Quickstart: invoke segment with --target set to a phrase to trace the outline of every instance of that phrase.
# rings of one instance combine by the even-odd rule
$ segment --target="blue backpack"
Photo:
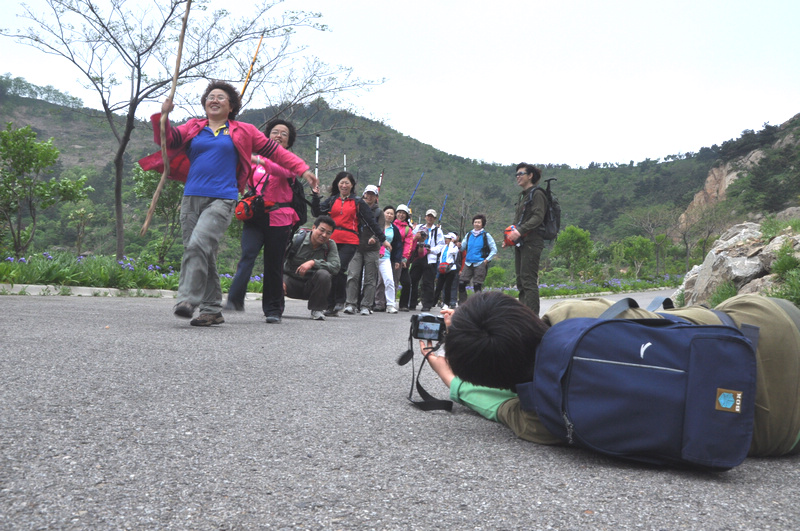
[[[668,314],[662,314],[666,319],[612,319],[627,307],[639,307],[630,299],[625,299],[610,308],[598,318],[573,318],[557,323],[546,332],[537,350],[533,382],[516,385],[522,408],[536,413],[549,431],[567,443],[615,456],[655,464],[681,464],[717,470],[727,470],[741,463],[747,455],[752,438],[755,406],[757,328],[746,324],[739,330],[727,315],[715,311],[729,325],[693,325]]]

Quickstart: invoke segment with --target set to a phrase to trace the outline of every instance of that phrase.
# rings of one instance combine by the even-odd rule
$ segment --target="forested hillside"
[[[347,159],[347,168],[358,178],[358,188],[376,183],[384,171],[380,202],[384,205],[407,202],[424,171],[411,205],[415,220],[429,207],[441,211],[446,198],[442,222],[449,231],[469,227],[472,214],[482,212],[489,218],[488,228],[499,241],[504,227],[511,223],[518,190],[513,177],[513,166],[522,160],[542,166],[545,178],[556,178],[554,189],[563,207],[563,226],[574,225],[589,232],[593,242],[606,246],[631,235],[649,236],[636,215],[643,210],[667,212],[674,223],[703,186],[710,169],[760,148],[764,153],[763,161],[735,183],[730,212],[741,217],[750,212],[767,213],[797,203],[800,192],[800,153],[798,146],[800,115],[780,126],[765,125],[763,131],[744,131],[740,137],[690,153],[679,153],[642,161],[592,163],[588,168],[573,168],[530,159],[530,154],[520,153],[518,161],[508,161],[508,165],[489,164],[448,154],[406,136],[381,123],[328,107],[323,100],[314,104],[294,108],[292,116],[284,116],[298,125],[299,133],[294,151],[314,167],[316,134],[320,138],[319,168],[322,185],[329,185]],[[53,175],[86,176],[94,191],[85,207],[95,213],[86,229],[84,250],[113,255],[113,173],[110,166],[116,143],[101,113],[80,107],[72,100],[42,99],[23,96],[6,85],[0,86],[0,121],[19,127],[30,125],[42,140],[52,137],[61,154]],[[46,210],[34,248],[74,248],[77,227],[68,218],[76,206],[68,204]],[[137,235],[149,202],[132,194],[133,179],[125,193],[126,251],[130,254],[145,248],[147,242]],[[126,157],[126,172],[131,172],[137,158],[156,150],[149,122],[139,122]],[[260,126],[273,116],[273,109],[244,110],[240,119]],[[222,253],[238,254],[238,243],[230,241]]]

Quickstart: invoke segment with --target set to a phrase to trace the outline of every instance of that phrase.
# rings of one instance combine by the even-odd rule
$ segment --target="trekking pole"
[[[444,211],[445,208],[448,195],[446,193],[441,210],[438,221],[438,225],[441,226],[441,222]]]
[[[249,83],[252,71],[258,55],[260,47],[264,37],[263,32],[258,44],[253,58],[240,94],[240,101],[244,94],[246,89]]]
[[[320,138],[320,134],[316,134],[316,144],[315,165],[315,175],[317,178],[317,182],[319,179],[318,175],[319,161],[319,152]]]
[[[384,174],[384,171],[386,170],[382,170],[380,175],[377,187],[379,193],[381,187]]]
[[[414,189],[408,202],[407,201],[407,205],[410,209],[410,205],[421,181],[424,175],[424,172],[422,172],[421,176],[418,181]]]
[[[153,197],[139,236],[143,236],[147,231],[156,207],[159,197],[170,171],[169,159],[167,154],[166,123],[168,119],[168,113],[162,113],[160,120],[161,147],[162,159],[164,167],[161,178],[154,193]],[[179,39],[175,69],[173,75],[172,84],[168,99],[173,100],[176,89],[180,69],[181,57],[188,18],[191,4],[191,0],[188,0],[182,22],[182,27]]]

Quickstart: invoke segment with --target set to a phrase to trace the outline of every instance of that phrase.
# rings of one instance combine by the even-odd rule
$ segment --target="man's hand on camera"
[[[455,309],[444,309],[440,311],[440,315],[443,317],[445,325],[448,329],[450,327],[452,316],[455,310]]]
[[[446,357],[437,355],[437,353],[432,353],[433,345],[431,341],[420,340],[419,345],[423,355],[427,356],[427,360],[432,369],[433,369],[444,383],[449,387],[452,381],[455,376],[448,363]]]

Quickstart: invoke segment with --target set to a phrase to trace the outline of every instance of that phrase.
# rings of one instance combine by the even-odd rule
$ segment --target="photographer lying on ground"
[[[451,399],[511,428],[520,438],[543,444],[557,444],[561,441],[550,433],[533,412],[522,410],[514,386],[533,380],[535,350],[546,331],[558,322],[575,317],[597,317],[613,303],[603,299],[558,302],[541,319],[514,298],[495,292],[482,292],[474,295],[455,310],[442,310],[447,329],[445,357],[427,356],[428,362],[450,389]],[[800,310],[787,301],[754,295],[740,295],[718,305],[716,309],[727,313],[739,327],[745,322],[761,328],[756,357],[757,371],[754,430],[748,456],[774,456],[800,453]],[[678,316],[694,324],[720,325],[720,319],[709,309],[698,306],[663,311]],[[627,310],[619,316],[629,319],[664,318],[658,314],[637,308]],[[430,351],[431,343],[420,341],[424,354]]]

